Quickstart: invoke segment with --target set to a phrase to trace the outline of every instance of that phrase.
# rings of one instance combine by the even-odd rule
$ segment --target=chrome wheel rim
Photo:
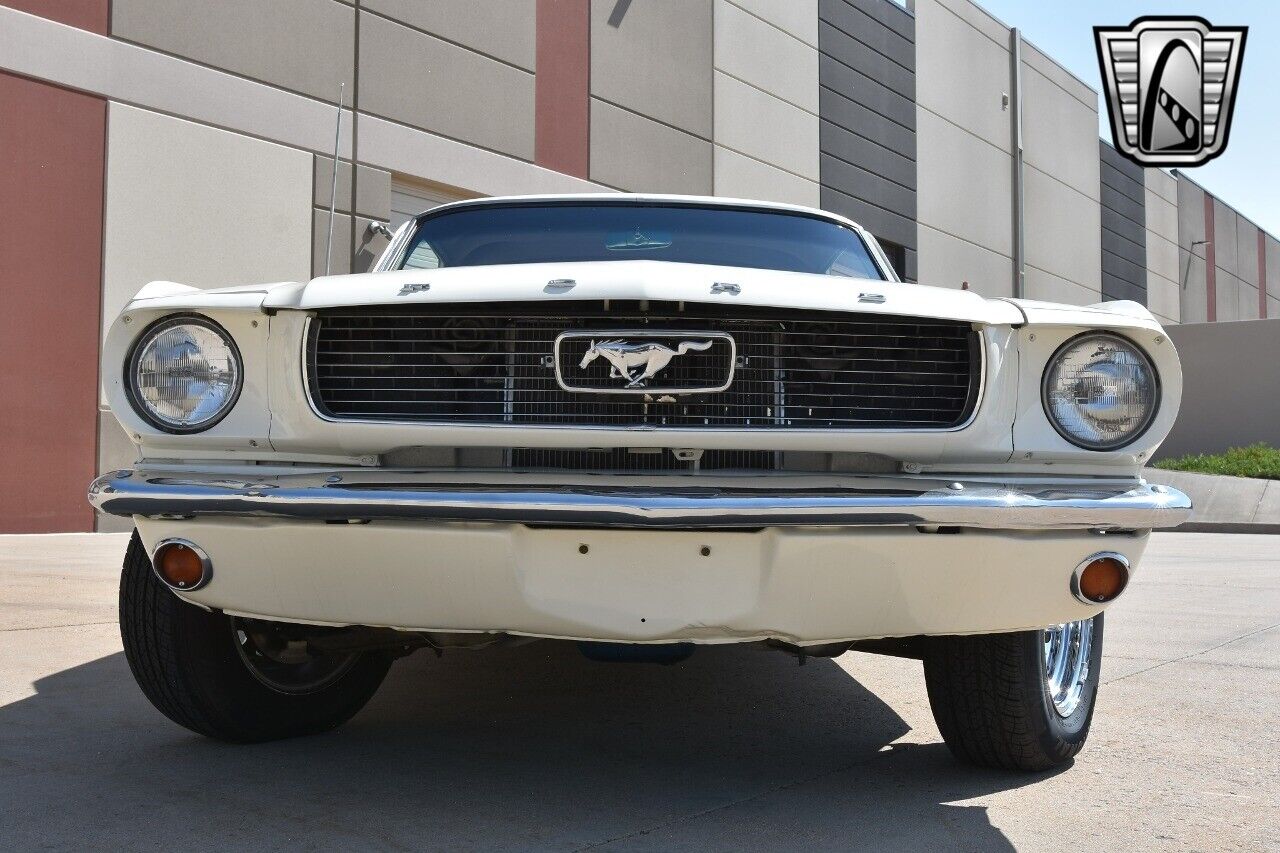
[[[1085,620],[1062,624],[1043,630],[1043,648],[1046,688],[1055,710],[1060,717],[1067,718],[1076,711],[1085,696],[1085,686],[1090,674],[1090,661],[1094,622],[1093,618]]]
[[[239,656],[251,675],[262,684],[272,690],[284,694],[299,695],[317,692],[332,684],[343,676],[354,666],[359,656],[354,653],[317,653],[305,642],[292,638],[283,624],[233,617],[231,621],[232,639]]]

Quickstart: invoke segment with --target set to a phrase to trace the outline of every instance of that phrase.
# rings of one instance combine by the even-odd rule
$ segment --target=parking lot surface
[[[1091,739],[1073,767],[1053,774],[1017,775],[965,768],[952,759],[931,720],[919,662],[857,653],[798,666],[792,657],[753,649],[707,648],[677,667],[589,663],[567,644],[542,643],[502,650],[415,655],[396,664],[378,696],[346,728],[328,735],[258,746],[229,746],[194,737],[153,710],[133,683],[121,651],[114,610],[124,535],[0,536],[0,848],[567,850],[1131,849],[1280,850],[1280,536],[1157,534],[1131,589],[1107,616],[1102,688]]]

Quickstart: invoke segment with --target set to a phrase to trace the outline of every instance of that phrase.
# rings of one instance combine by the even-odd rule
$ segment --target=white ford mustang
[[[1036,770],[1067,762],[1085,742],[1098,686],[1104,608],[1122,594],[1153,529],[1179,524],[1191,511],[1186,495],[1139,479],[1140,468],[1174,423],[1182,382],[1177,354],[1156,320],[1134,302],[1074,308],[900,283],[876,241],[851,221],[815,209],[708,198],[611,195],[489,199],[442,206],[405,223],[371,273],[206,292],[164,281],[146,285],[126,307],[106,337],[106,396],[139,450],[135,467],[102,475],[89,488],[92,505],[137,525],[123,571],[120,618],[126,654],[143,691],[164,714],[196,732],[238,742],[323,731],[349,719],[374,693],[393,659],[419,648],[472,648],[539,637],[574,642],[593,660],[676,662],[706,643],[763,643],[803,658],[857,649],[920,657],[940,733],[962,760]]]

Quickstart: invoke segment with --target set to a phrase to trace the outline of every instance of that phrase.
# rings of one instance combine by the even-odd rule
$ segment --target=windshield
[[[410,240],[399,268],[408,269],[556,262],[637,260],[641,259],[745,267],[875,279],[884,279],[860,235],[850,228],[806,214],[744,208],[601,202],[569,203],[461,207],[424,218]]]

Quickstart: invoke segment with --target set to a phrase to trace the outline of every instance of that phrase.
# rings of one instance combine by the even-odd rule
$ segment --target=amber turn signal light
[[[1095,554],[1081,564],[1073,575],[1072,582],[1072,591],[1076,598],[1083,603],[1093,605],[1112,601],[1122,593],[1127,585],[1129,574],[1129,562],[1123,555],[1112,553]]]
[[[193,544],[184,540],[167,540],[157,547],[153,559],[153,567],[158,577],[171,588],[187,591],[197,589],[209,581],[211,565],[206,554]]]

